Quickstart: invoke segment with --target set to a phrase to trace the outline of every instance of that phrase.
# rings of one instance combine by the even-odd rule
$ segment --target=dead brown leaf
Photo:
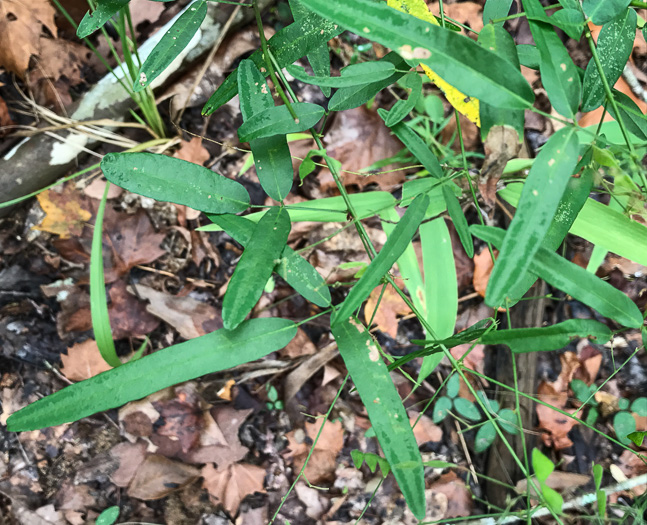
[[[442,439],[443,433],[442,429],[433,423],[431,419],[424,414],[420,416],[417,413],[409,412],[410,423],[413,427],[413,433],[419,446],[420,446],[428,442],[440,442]]]
[[[146,457],[146,451],[147,445],[142,439],[135,443],[123,442],[116,445],[110,450],[110,454],[118,463],[118,467],[110,476],[111,481],[116,485],[123,488],[128,486]]]
[[[513,127],[505,125],[493,126],[489,131],[484,144],[485,158],[481,172],[478,185],[479,190],[485,201],[490,207],[494,207],[496,200],[497,185],[503,172],[504,167],[509,160],[517,156],[521,146],[517,132]]]
[[[83,82],[82,73],[82,69],[91,55],[91,51],[83,45],[68,40],[47,38],[41,36],[39,58],[37,62],[37,71],[44,77],[54,81],[64,78],[66,86],[75,86]]]
[[[101,355],[97,346],[96,341],[89,339],[84,342],[76,344],[69,348],[67,355],[61,354],[62,367],[60,372],[71,381],[82,381],[113,368],[105,362]]]
[[[56,11],[53,5],[47,0],[34,0],[27,2],[20,0],[1,0],[0,5],[0,35],[4,36],[0,49],[0,65],[22,78],[29,65],[29,61],[32,55],[38,55],[41,50],[40,36],[45,26],[53,36],[57,36],[57,29],[54,19]]]
[[[146,308],[150,313],[166,322],[175,328],[184,339],[191,339],[204,335],[222,327],[221,313],[215,307],[188,297],[182,297],[164,293],[142,285],[137,285],[137,294],[150,302]],[[129,287],[129,292],[134,293],[133,289]]]
[[[466,25],[478,33],[483,29],[483,24],[482,13],[483,9],[481,4],[469,1],[450,3],[443,4],[445,15],[460,23]],[[432,8],[433,13],[439,13],[439,7]],[[468,32],[467,34],[473,37],[474,33]]]
[[[368,324],[373,318],[373,323],[376,324],[378,329],[389,336],[394,339],[397,337],[398,325],[398,316],[410,315],[411,311],[392,285],[387,285],[382,295],[383,285],[380,285],[371,292],[365,306],[364,313],[365,320]],[[375,311],[381,296],[382,297],[376,312]],[[374,311],[376,315],[373,317]]]
[[[198,137],[193,137],[190,141],[182,140],[178,149],[173,155],[173,157],[190,162],[195,164],[202,165],[208,161],[210,157],[208,150],[202,145],[202,138]]]
[[[130,483],[127,493],[131,497],[143,500],[154,500],[162,498],[174,491],[178,490],[189,484],[199,477],[200,471],[195,467],[157,455],[148,455]]]
[[[333,422],[327,421],[315,449],[306,465],[304,473],[309,482],[315,484],[330,479],[334,473],[337,463],[336,459],[343,446],[343,427],[340,421]],[[313,443],[324,420],[322,416],[313,423],[305,423],[305,434],[299,430],[293,431],[287,434],[290,452],[288,456],[292,458],[295,470],[300,471],[304,464],[311,447],[305,440],[306,434]],[[297,440],[297,435],[304,439]]]
[[[66,239],[72,236],[80,236],[86,223],[91,218],[92,214],[86,207],[85,200],[80,192],[75,189],[73,185],[67,183],[59,191],[53,190],[47,190],[38,194],[37,198],[41,207],[45,213],[45,217],[40,225],[34,226],[33,229],[47,232],[59,235],[61,239]]]
[[[157,453],[169,457],[178,456],[182,453],[186,454],[198,441],[202,425],[202,412],[197,394],[192,383],[186,383],[175,388],[175,397],[170,399],[164,399],[152,402],[153,407],[160,415],[154,426],[154,432],[151,438],[151,442],[158,447]]]
[[[206,465],[201,472],[203,479],[203,486],[209,493],[212,499],[217,503],[221,503],[231,515],[235,515],[243,499],[247,496],[257,492],[265,492],[264,485],[265,469],[254,465],[236,463],[230,465],[225,469],[217,469],[210,465]]]
[[[14,124],[9,113],[8,107],[4,99],[0,96],[0,137],[2,137],[10,131],[7,129],[2,129],[11,126]]]
[[[303,329],[298,328],[297,334],[284,349],[280,350],[280,355],[293,359],[314,354],[317,349]]]
[[[459,517],[470,516],[472,508],[472,497],[470,492],[463,481],[452,471],[443,475],[429,487],[435,493],[439,493],[444,494],[447,498],[448,506],[444,517],[445,519]]]
[[[378,161],[395,155],[402,147],[401,143],[396,139],[384,125],[377,113],[363,106],[336,114],[334,122],[326,136],[326,143],[328,154],[341,162],[345,170],[356,172],[368,167]],[[390,191],[406,180],[403,170],[375,175],[360,175],[349,173],[341,173],[344,186],[357,185],[360,189],[370,184],[377,184],[382,190]],[[336,186],[329,170],[323,167],[318,177],[323,191],[335,190]],[[384,171],[394,169],[395,165],[390,165],[380,169]]]
[[[100,178],[96,178],[83,190],[85,195],[94,199],[100,200],[103,196],[105,190],[105,186],[109,183],[104,179]],[[119,197],[123,193],[123,189],[115,184],[111,184],[108,190],[107,200],[113,199]]]
[[[484,248],[479,254],[474,256],[473,286],[475,290],[481,297],[485,297],[488,282],[494,265],[488,248]],[[498,253],[495,249],[495,258]]]
[[[108,310],[112,328],[112,335],[115,340],[131,337],[142,338],[157,328],[161,321],[147,311],[145,303],[136,299],[133,295],[128,293],[126,285],[123,280],[118,280],[111,287],[109,291],[110,303]]]

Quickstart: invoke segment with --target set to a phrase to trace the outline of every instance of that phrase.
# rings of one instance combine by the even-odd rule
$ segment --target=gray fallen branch
[[[38,190],[54,182],[72,169],[81,155],[86,154],[89,148],[96,143],[88,134],[76,129],[55,134],[44,133],[25,138],[0,158],[0,202],[10,201]],[[134,103],[128,94],[112,74],[108,74],[89,90],[72,109],[70,118],[75,121],[94,121],[102,119],[122,120]],[[171,76],[187,69],[204,55],[222,38],[221,34],[235,6],[212,3],[209,7],[207,17],[190,43],[169,67],[152,84],[153,89],[162,86]],[[143,61],[183,11],[156,32],[139,49]],[[239,11],[231,27],[236,28],[251,20],[253,12],[249,9]],[[0,217],[6,216],[12,207],[0,209]]]

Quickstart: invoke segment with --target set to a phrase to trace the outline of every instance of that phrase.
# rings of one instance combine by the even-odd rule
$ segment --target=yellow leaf
[[[478,100],[465,95],[445,81],[426,65],[420,64],[430,80],[434,84],[444,93],[446,98],[451,105],[480,128],[479,104]],[[437,26],[439,23],[429,10],[424,0],[388,0],[388,5],[393,8],[408,14]]]
[[[83,208],[81,202],[82,198],[80,192],[76,191],[73,186],[66,185],[61,193],[51,190],[44,191],[37,195],[38,202],[46,215],[41,224],[32,228],[55,234],[60,235],[61,239],[65,239],[71,236],[80,236],[85,224],[92,216],[91,212]]]

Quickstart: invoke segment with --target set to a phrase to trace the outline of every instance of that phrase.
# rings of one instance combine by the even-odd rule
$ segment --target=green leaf
[[[538,0],[523,0],[523,5],[528,17],[531,32],[540,54],[540,61],[539,68],[543,86],[552,105],[558,113],[567,117],[574,118],[580,101],[581,91],[581,83],[579,73],[563,43],[550,24],[538,20],[546,17],[544,9]]]
[[[372,474],[374,473],[378,465],[383,476],[386,477],[390,471],[390,466],[387,460],[373,453],[367,452],[362,452],[356,449],[351,451],[351,457],[356,468],[359,469],[365,461]]]
[[[452,401],[447,397],[441,396],[443,397],[438,398],[434,406],[432,417],[432,421],[437,424],[444,420],[448,413],[451,409],[452,405]]]
[[[109,181],[129,191],[161,201],[166,201],[186,205],[197,210],[213,213],[237,213],[247,209],[250,201],[249,195],[242,185],[201,166],[182,160],[163,155],[143,152],[139,153],[107,153],[101,161],[101,169]]]
[[[539,70],[539,66],[541,61],[540,53],[536,46],[528,44],[520,44],[516,46],[519,60],[520,64],[531,69]]]
[[[446,385],[447,396],[450,398],[456,398],[459,392],[460,384],[460,379],[457,374],[453,374],[449,379]]]
[[[281,68],[294,62],[305,55],[318,48],[342,32],[342,28],[320,17],[314,13],[310,13],[307,17],[301,19],[277,32],[267,43],[272,52],[273,56]],[[237,72],[230,74],[209,99],[202,110],[203,115],[209,115],[232,99],[238,93]],[[267,68],[260,48],[249,57],[264,75],[268,75]]]
[[[584,269],[545,249],[539,248],[530,264],[529,270],[550,284],[595,309],[604,316],[614,320],[625,326],[636,328],[641,327],[643,322],[642,315],[637,306],[622,292]],[[504,236],[502,229],[472,225],[471,232],[478,237],[497,246],[501,246]]]
[[[77,37],[81,39],[85,38],[100,28],[114,15],[122,8],[128,5],[130,0],[103,0],[98,3],[97,8],[91,12],[87,12],[77,28]]]
[[[459,414],[468,419],[475,421],[481,420],[481,415],[477,407],[473,402],[463,398],[458,397],[453,400],[454,407]]]
[[[458,289],[456,269],[451,238],[444,218],[438,218],[420,225],[420,236],[424,275],[424,305],[425,319],[433,330],[437,339],[444,339],[450,337],[454,332],[458,309]],[[444,352],[438,352],[424,357],[418,378],[421,382],[434,371],[442,359]]]
[[[448,212],[451,218],[465,252],[470,259],[474,257],[474,251],[473,240],[469,230],[469,225],[458,200],[454,193],[446,184],[442,189]]]
[[[92,241],[90,269],[90,297],[92,325],[96,342],[102,357],[111,367],[118,367],[123,365],[117,355],[112,334],[108,310],[104,274],[102,242],[103,224],[104,215],[110,183],[108,181],[98,208],[95,223]]]
[[[609,86],[613,86],[620,77],[625,66],[632,52],[635,35],[635,29],[637,21],[636,12],[632,9],[628,9],[610,22],[602,27],[597,42],[597,50],[604,74]],[[583,83],[583,93],[582,112],[587,112],[597,108],[603,103],[606,95],[601,77],[594,60],[590,59],[585,72]]]
[[[590,338],[597,344],[603,344],[611,340],[612,332],[607,326],[595,320],[581,319],[572,319],[545,327],[509,329],[493,331],[481,337],[481,343],[490,345],[497,344],[504,344],[510,347],[513,353],[526,353],[540,351],[547,351],[560,349],[566,346],[573,340],[584,338]]]
[[[621,213],[595,200],[588,198],[569,230],[571,234],[581,237],[596,245],[601,245],[617,254],[643,265],[647,265],[647,227],[627,217]],[[497,194],[513,206],[517,207],[522,189],[522,184],[511,184]]]
[[[553,462],[538,449],[533,447],[532,454],[532,466],[536,477],[541,484],[545,483],[549,476],[554,470],[554,466]]]
[[[644,141],[647,141],[647,118],[636,104],[630,97],[619,91],[613,89],[612,91],[618,107],[618,113],[621,115],[617,115],[615,110],[610,103],[606,102],[605,107],[617,122],[619,116],[629,131]]]
[[[601,486],[603,475],[603,469],[602,465],[598,464],[594,464],[592,469],[596,490],[599,490]]]
[[[597,25],[603,25],[620,15],[630,4],[630,0],[606,0],[602,1],[598,0],[582,0],[582,7],[587,17],[590,17],[593,23]],[[632,31],[633,36],[634,31]]]
[[[647,417],[647,397],[640,397],[633,401],[631,405],[631,411],[637,414],[642,417]]]
[[[284,208],[272,207],[259,222],[251,236],[228,284],[227,290],[223,299],[222,310],[223,326],[228,329],[234,329],[244,320],[261,296],[268,280],[286,245],[291,226],[287,212]]]
[[[337,342],[340,353],[367,411],[368,415],[381,447],[409,507],[414,515],[419,519],[424,519],[426,509],[424,471],[420,454],[408,417],[396,388],[388,372],[376,343],[363,325],[349,316],[332,325],[332,332]]]
[[[364,104],[374,97],[378,92],[395,82],[405,75],[405,70],[409,68],[408,64],[395,52],[390,52],[379,61],[392,63],[395,70],[392,75],[384,79],[366,84],[337,90],[329,101],[328,107],[330,111],[339,111],[356,108]]]
[[[65,388],[30,405],[11,415],[7,422],[7,429],[13,432],[33,430],[75,421],[87,416],[116,407],[143,397],[172,385],[259,359],[269,353],[283,348],[296,334],[296,326],[292,321],[276,318],[261,318],[245,322],[234,331],[222,329],[159,351]]]
[[[621,410],[625,410],[629,409],[630,403],[627,399],[623,398],[622,398],[618,400],[618,408]]]
[[[505,299],[509,294],[510,289],[521,280],[532,261],[534,253],[539,249],[555,215],[561,198],[578,161],[578,141],[573,128],[568,127],[557,131],[542,148],[531,169],[524,185],[517,211],[508,229],[498,258],[494,266],[486,291],[486,304],[494,307],[505,306]]]
[[[395,67],[391,62],[385,61],[377,61],[373,62],[366,62],[350,65],[342,69],[339,77],[324,76],[320,77],[312,76],[308,75],[303,67],[296,65],[289,65],[285,67],[288,73],[298,80],[307,84],[311,84],[324,87],[339,88],[351,87],[368,84],[368,83],[385,79],[391,76],[395,71]]]
[[[498,414],[498,423],[503,430],[512,435],[517,435],[519,432],[518,424],[518,420],[517,416],[513,410],[509,409],[502,409]]]
[[[647,431],[635,431],[635,432],[628,433],[627,438],[631,440],[636,446],[641,447],[643,443],[644,439],[647,434]]]
[[[291,156],[286,136],[278,134],[273,136],[251,140],[250,144],[259,181],[267,194],[275,200],[281,202],[289,193],[292,187],[294,175]],[[274,107],[274,102],[265,78],[251,60],[243,60],[238,67],[238,79],[240,108],[243,121],[247,121],[254,115]]]
[[[486,411],[493,415],[495,415],[499,411],[500,407],[498,400],[488,398],[484,391],[480,390],[476,392],[476,396],[481,402],[484,406]]]
[[[95,521],[95,525],[113,525],[116,521],[119,515],[120,510],[118,506],[112,506],[102,511]]]
[[[483,8],[483,23],[485,27],[493,20],[506,17],[510,11],[513,0],[487,0]],[[505,22],[498,22],[497,25],[502,27]]]
[[[483,49],[470,39],[460,34],[429,23],[391,8],[384,3],[376,3],[369,0],[356,0],[352,2],[341,0],[302,0],[307,7],[347,29],[396,51],[412,65],[426,64],[448,83],[465,94],[496,106],[520,108],[529,108],[535,98],[532,90],[519,71],[502,58]]]
[[[429,199],[423,195],[415,199],[395,228],[391,237],[387,240],[379,254],[373,259],[363,275],[353,287],[344,301],[331,319],[331,326],[347,320],[352,314],[360,306],[391,268],[396,261],[402,254],[415,234],[425,214]]]
[[[253,115],[238,128],[238,135],[241,142],[249,142],[250,140],[308,130],[316,124],[323,116],[325,112],[324,108],[315,104],[309,103],[300,103],[298,102],[291,105],[297,117],[296,121],[286,106],[275,106]]]
[[[583,381],[579,379],[573,379],[570,383],[570,387],[576,397],[581,403],[585,403],[589,399],[591,392],[589,386]]]
[[[438,160],[429,147],[424,142],[416,132],[411,129],[408,125],[402,122],[399,122],[391,128],[393,132],[402,142],[409,151],[423,166],[434,178],[443,178],[443,172]],[[377,110],[379,115],[385,121],[389,119],[389,112],[381,108]]]
[[[556,11],[549,19],[550,23],[561,29],[571,38],[577,41],[581,38],[585,23],[584,17],[579,9],[566,8]]]
[[[403,120],[414,108],[421,94],[423,84],[422,79],[418,73],[414,71],[404,77],[400,84],[401,86],[410,90],[409,94],[407,98],[398,100],[392,107],[387,116],[385,123],[387,127],[392,127]]]
[[[632,414],[625,411],[620,411],[615,414],[613,421],[614,430],[619,441],[627,446],[631,441],[628,437],[628,435],[636,431],[636,422]]]
[[[480,427],[475,437],[474,448],[476,453],[484,452],[493,442],[496,436],[496,430],[493,423],[490,421],[488,421]]]
[[[133,86],[134,93],[144,89],[167,68],[186,47],[198,31],[207,14],[207,1],[200,0],[190,5],[178,18],[169,30],[163,36],[145,60],[139,71],[137,81]]]
[[[550,251],[555,251],[562,243],[577,217],[580,211],[587,201],[592,188],[596,171],[586,167],[578,177],[570,177],[565,191],[558,205],[557,210],[549,228],[541,244],[542,247]],[[527,272],[511,289],[508,295],[511,299],[507,306],[512,306],[528,292],[538,277],[531,272]]]
[[[542,485],[541,489],[542,493],[547,505],[555,514],[559,515],[562,513],[563,503],[563,497],[555,490],[546,485]]]

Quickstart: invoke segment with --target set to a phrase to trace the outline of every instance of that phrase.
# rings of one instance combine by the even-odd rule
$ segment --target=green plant
[[[96,522],[95,520],[95,525],[113,525],[116,521],[119,515],[119,506],[114,506],[106,509],[98,516]]]
[[[283,402],[279,398],[278,392],[274,386],[267,384],[266,389],[268,401],[266,405],[269,410],[283,410],[284,406]]]
[[[277,317],[246,320],[274,272],[320,310],[315,316],[330,315],[330,328],[389,465],[413,514],[422,520],[426,510],[423,462],[401,399],[388,372],[415,358],[424,358],[417,383],[430,376],[445,356],[453,368],[446,393],[435,402],[432,419],[440,422],[450,410],[479,425],[475,448],[485,450],[498,435],[545,509],[561,523],[562,497],[545,484],[555,465],[538,450],[515,455],[507,436],[521,431],[519,400],[522,396],[547,406],[547,402],[467,368],[448,351],[459,343],[507,344],[514,359],[520,353],[560,349],[575,337],[588,337],[601,344],[610,340],[613,332],[600,321],[575,319],[543,327],[499,330],[496,322],[480,322],[454,335],[458,303],[454,255],[444,215],[452,220],[466,254],[474,255],[474,236],[500,251],[485,294],[485,304],[510,310],[539,278],[587,305],[622,328],[642,328],[644,319],[638,307],[621,291],[555,252],[570,231],[607,250],[647,265],[647,229],[631,218],[626,208],[644,205],[647,183],[638,154],[647,142],[647,120],[632,103],[611,89],[626,62],[626,38],[633,40],[634,12],[625,2],[560,2],[562,15],[549,17],[538,0],[522,1],[536,46],[518,47],[503,27],[511,2],[487,0],[485,26],[476,42],[460,34],[442,11],[439,19],[430,15],[422,0],[388,1],[290,0],[295,21],[265,41],[259,9],[254,5],[262,45],[220,85],[202,110],[210,115],[238,94],[243,122],[238,131],[240,141],[249,142],[259,180],[267,195],[280,203],[240,216],[254,208],[244,186],[203,167],[166,156],[143,152],[110,153],[100,164],[109,182],[155,199],[183,204],[205,212],[213,223],[202,230],[225,231],[245,248],[223,299],[223,329],[159,351],[48,396],[10,416],[7,427],[14,432],[65,423],[140,398],[167,386],[257,359],[286,345],[296,334],[298,323]],[[520,64],[539,69],[549,99],[562,125],[532,161],[512,162],[509,173],[530,167],[528,174],[498,193],[518,209],[507,230],[484,225],[459,123],[457,133],[462,153],[441,165],[435,153],[443,149],[433,139],[445,124],[436,99],[423,95],[419,64],[456,107],[480,123],[483,135],[500,126],[523,131],[524,109],[547,115],[533,107],[534,93],[520,72]],[[325,152],[319,122],[328,114],[361,106],[397,81],[407,94],[388,111],[379,107],[379,115],[426,172],[404,183],[401,199],[380,191],[349,195],[340,178],[343,165]],[[333,306],[328,284],[299,252],[285,246],[293,221],[348,221],[355,229],[371,261],[357,276],[343,302]],[[426,333],[419,350],[397,360],[385,354],[356,315],[375,286],[394,283],[391,269],[396,263],[409,294],[394,287],[414,313]],[[340,196],[288,205],[284,202],[292,187],[293,173],[286,135],[308,131],[317,145],[300,166],[300,178],[309,177],[321,157],[333,175]],[[133,93],[144,91],[195,35],[206,10],[205,0],[195,2],[136,71]],[[344,30],[351,31],[393,50],[382,58],[351,64],[332,77],[326,43]],[[594,57],[582,76],[552,27],[559,27],[572,36],[584,31]],[[472,386],[467,375],[485,379],[515,394],[515,410],[503,409]],[[283,72],[284,68],[303,82],[319,86],[328,99],[328,108],[298,100]],[[586,130],[573,120],[581,103],[590,108],[602,105],[617,121]],[[101,301],[105,295],[96,262],[97,316],[94,329],[105,341],[105,359],[115,361]],[[361,220],[378,215],[388,239],[377,253]],[[98,5],[90,29],[97,29],[128,2],[117,0]],[[620,208],[606,207],[589,197],[596,186],[620,199]],[[595,47],[586,24],[588,19],[604,25],[605,36]],[[469,224],[462,208],[468,202],[478,209],[478,224]],[[410,241],[419,234],[425,278]],[[459,377],[476,401],[457,398]],[[379,459],[355,453],[353,461],[385,466]],[[315,75],[292,64],[306,55]],[[600,173],[617,177],[613,189],[600,182]],[[556,411],[602,433],[592,425],[554,406]],[[520,514],[529,521],[535,509],[528,508]]]

